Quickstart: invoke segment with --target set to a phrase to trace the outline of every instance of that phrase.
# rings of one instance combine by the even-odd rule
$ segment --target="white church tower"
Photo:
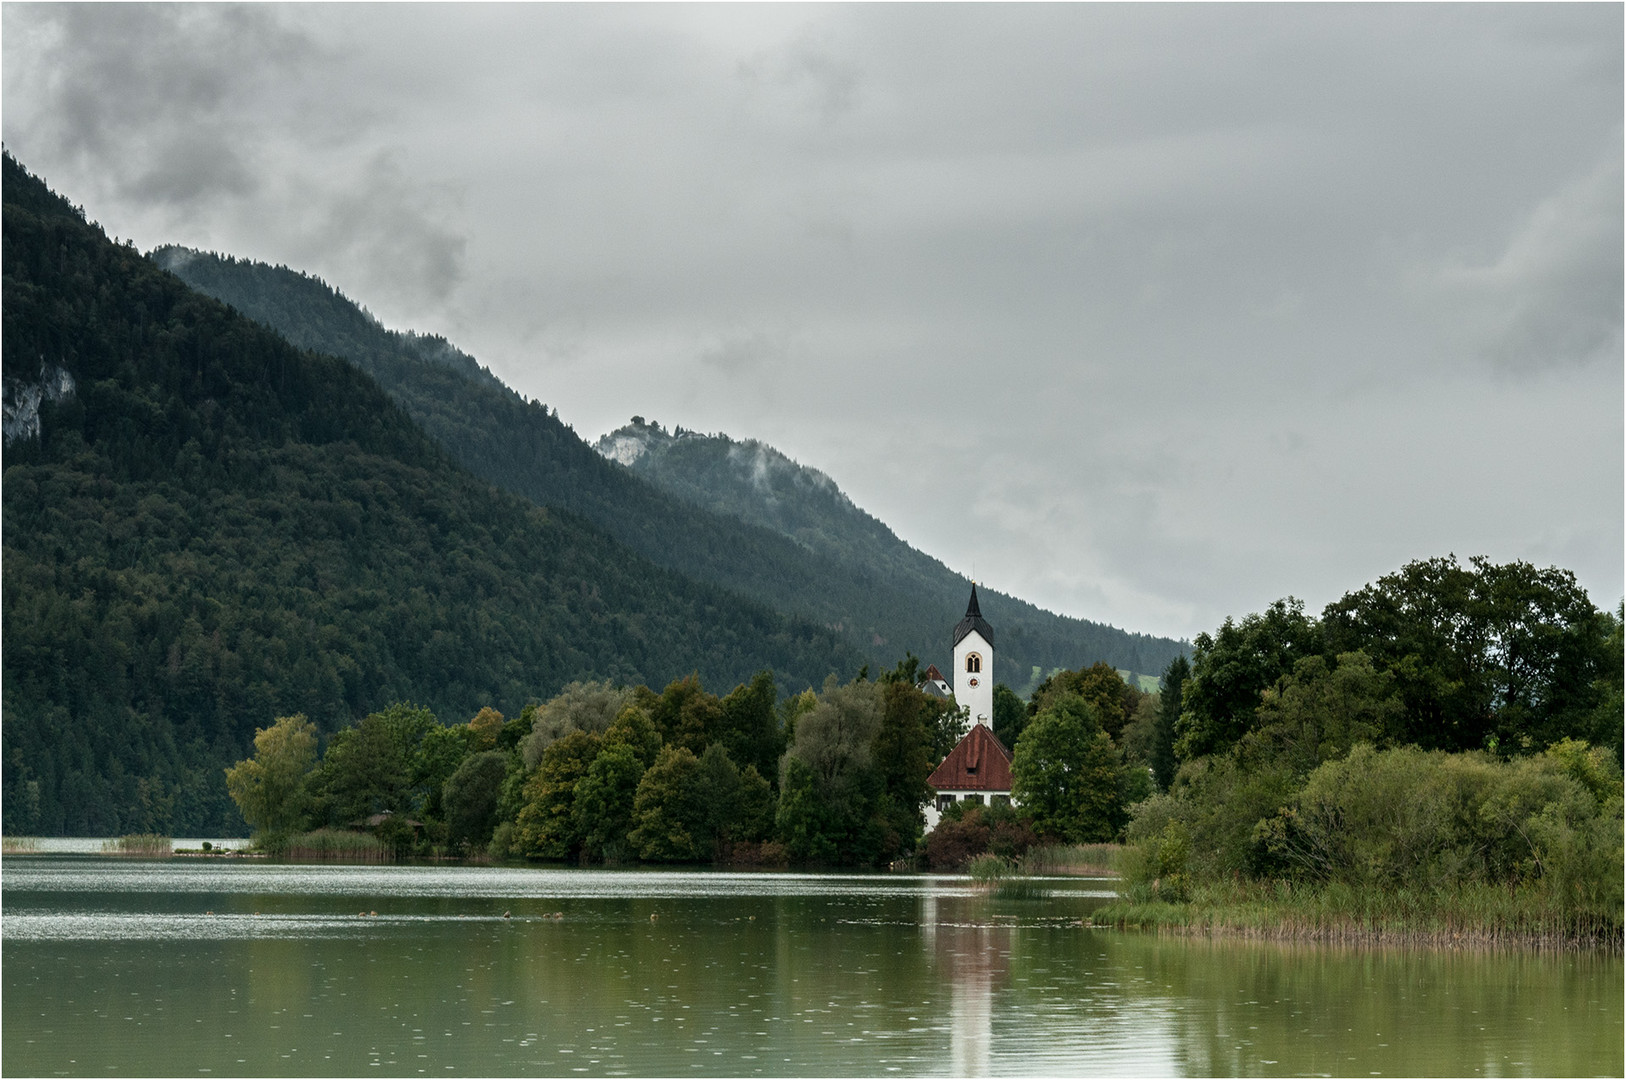
[[[967,709],[973,725],[992,726],[994,672],[993,657],[993,629],[981,615],[974,582],[965,616],[956,626],[953,633],[954,667],[954,696],[957,704]]]

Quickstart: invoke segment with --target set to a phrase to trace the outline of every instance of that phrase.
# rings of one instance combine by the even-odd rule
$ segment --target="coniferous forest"
[[[887,526],[846,501],[835,488],[771,490],[772,514],[754,484],[725,495],[728,458],[743,447],[724,438],[678,440],[670,453],[647,455],[630,470],[606,460],[542,403],[525,400],[444,339],[388,330],[331,286],[286,268],[168,246],[154,251],[153,259],[196,288],[272,328],[302,347],[346,358],[367,372],[451,456],[475,474],[508,491],[582,515],[643,556],[692,578],[723,586],[782,611],[840,630],[873,665],[888,666],[907,652],[944,663],[945,631],[962,613],[969,583],[936,560],[901,541]],[[1187,644],[1052,613],[982,586],[983,605],[1002,633],[996,676],[1014,687],[1033,688],[1042,673],[1102,661],[1116,668],[1155,676]]]
[[[410,700],[451,716],[489,705],[513,714],[578,678],[661,684],[689,672],[728,686],[770,667],[790,691],[862,663],[839,635],[652,564],[579,517],[498,491],[451,461],[367,375],[348,362],[302,350],[161,270],[129,245],[118,245],[7,155],[4,167],[4,373],[9,414],[4,483],[4,807],[7,832],[96,835],[152,830],[180,835],[239,834],[245,827],[225,788],[222,769],[250,753],[254,731],[278,716],[303,712],[325,734],[393,701]]]

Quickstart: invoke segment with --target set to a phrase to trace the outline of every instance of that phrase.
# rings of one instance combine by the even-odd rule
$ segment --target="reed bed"
[[[30,854],[39,853],[42,849],[41,838],[28,836],[10,837],[11,836],[0,838],[0,854]]]
[[[1455,947],[1509,947],[1555,949],[1622,949],[1622,925],[1619,913],[1566,911],[1537,887],[1472,883],[1436,889],[1359,889],[1339,883],[1253,882],[1233,881],[1193,885],[1190,903],[1122,899],[1096,910],[1093,925],[1156,930],[1174,934],[1235,936],[1280,940],[1313,940],[1346,943],[1428,944]]]
[[[314,831],[292,836],[273,853],[291,859],[377,863],[394,862],[394,849],[372,834],[339,829],[323,828]]]
[[[1018,872],[1016,865],[1009,859],[990,853],[985,853],[972,858],[967,865],[967,872],[974,881],[983,882],[993,882],[1010,877]]]
[[[1039,874],[1116,877],[1121,873],[1121,860],[1124,850],[1124,845],[1109,843],[1035,846],[1021,860],[1024,873]]]
[[[132,834],[110,839],[103,843],[102,852],[110,854],[140,857],[168,857],[173,855],[173,840],[168,835],[150,834]]]

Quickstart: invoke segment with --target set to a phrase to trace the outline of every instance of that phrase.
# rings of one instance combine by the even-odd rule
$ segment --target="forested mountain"
[[[970,584],[935,560],[905,545],[885,525],[854,507],[824,476],[790,466],[773,503],[751,498],[730,467],[708,475],[708,457],[725,459],[741,444],[700,439],[694,456],[658,454],[671,468],[635,467],[653,481],[604,459],[542,403],[525,400],[443,339],[387,330],[362,309],[319,280],[279,267],[167,246],[154,252],[153,259],[195,287],[282,333],[297,345],[345,357],[370,373],[447,452],[478,475],[536,502],[579,512],[640,553],[685,575],[733,589],[781,611],[805,617],[845,634],[870,661],[886,667],[910,650],[930,663],[947,661],[947,631],[963,613]],[[1034,673],[1104,662],[1136,672],[1156,673],[1185,648],[1182,644],[1050,613],[991,590],[982,590],[983,612],[1000,632],[996,677],[1020,690],[1037,682]],[[789,463],[770,448],[744,443],[779,462]]]
[[[883,523],[855,505],[826,473],[799,464],[765,443],[673,428],[669,433],[658,423],[634,416],[632,422],[596,441],[596,450],[690,504],[772,530],[839,564],[878,570],[886,580],[944,607],[963,606],[969,582],[937,559],[908,545]],[[999,630],[1000,677],[1025,694],[1039,681],[1030,668],[1078,667],[1101,661],[1139,673],[1156,674],[1185,649],[1181,643],[1060,616],[979,583],[979,595],[988,617]],[[1004,662],[1006,649],[1015,649],[1009,668]],[[924,655],[941,663],[940,648]]]
[[[5,432],[3,597],[4,819],[8,833],[105,834],[148,830],[205,836],[242,830],[221,770],[249,753],[255,728],[302,711],[326,733],[397,700],[414,700],[455,722],[489,704],[510,714],[580,678],[660,685],[689,672],[726,687],[771,667],[784,688],[804,687],[863,662],[839,635],[652,564],[574,514],[540,507],[468,474],[356,365],[306,351],[179,281],[129,246],[118,246],[7,154],[4,161],[3,259]],[[421,365],[472,387],[493,383],[457,356],[418,340]],[[590,470],[609,469],[587,449]]]

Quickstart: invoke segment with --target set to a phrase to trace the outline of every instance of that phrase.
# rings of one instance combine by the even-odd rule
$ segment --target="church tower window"
[[[980,673],[982,664],[982,659],[979,653],[969,653],[965,659],[965,669],[967,673]]]

